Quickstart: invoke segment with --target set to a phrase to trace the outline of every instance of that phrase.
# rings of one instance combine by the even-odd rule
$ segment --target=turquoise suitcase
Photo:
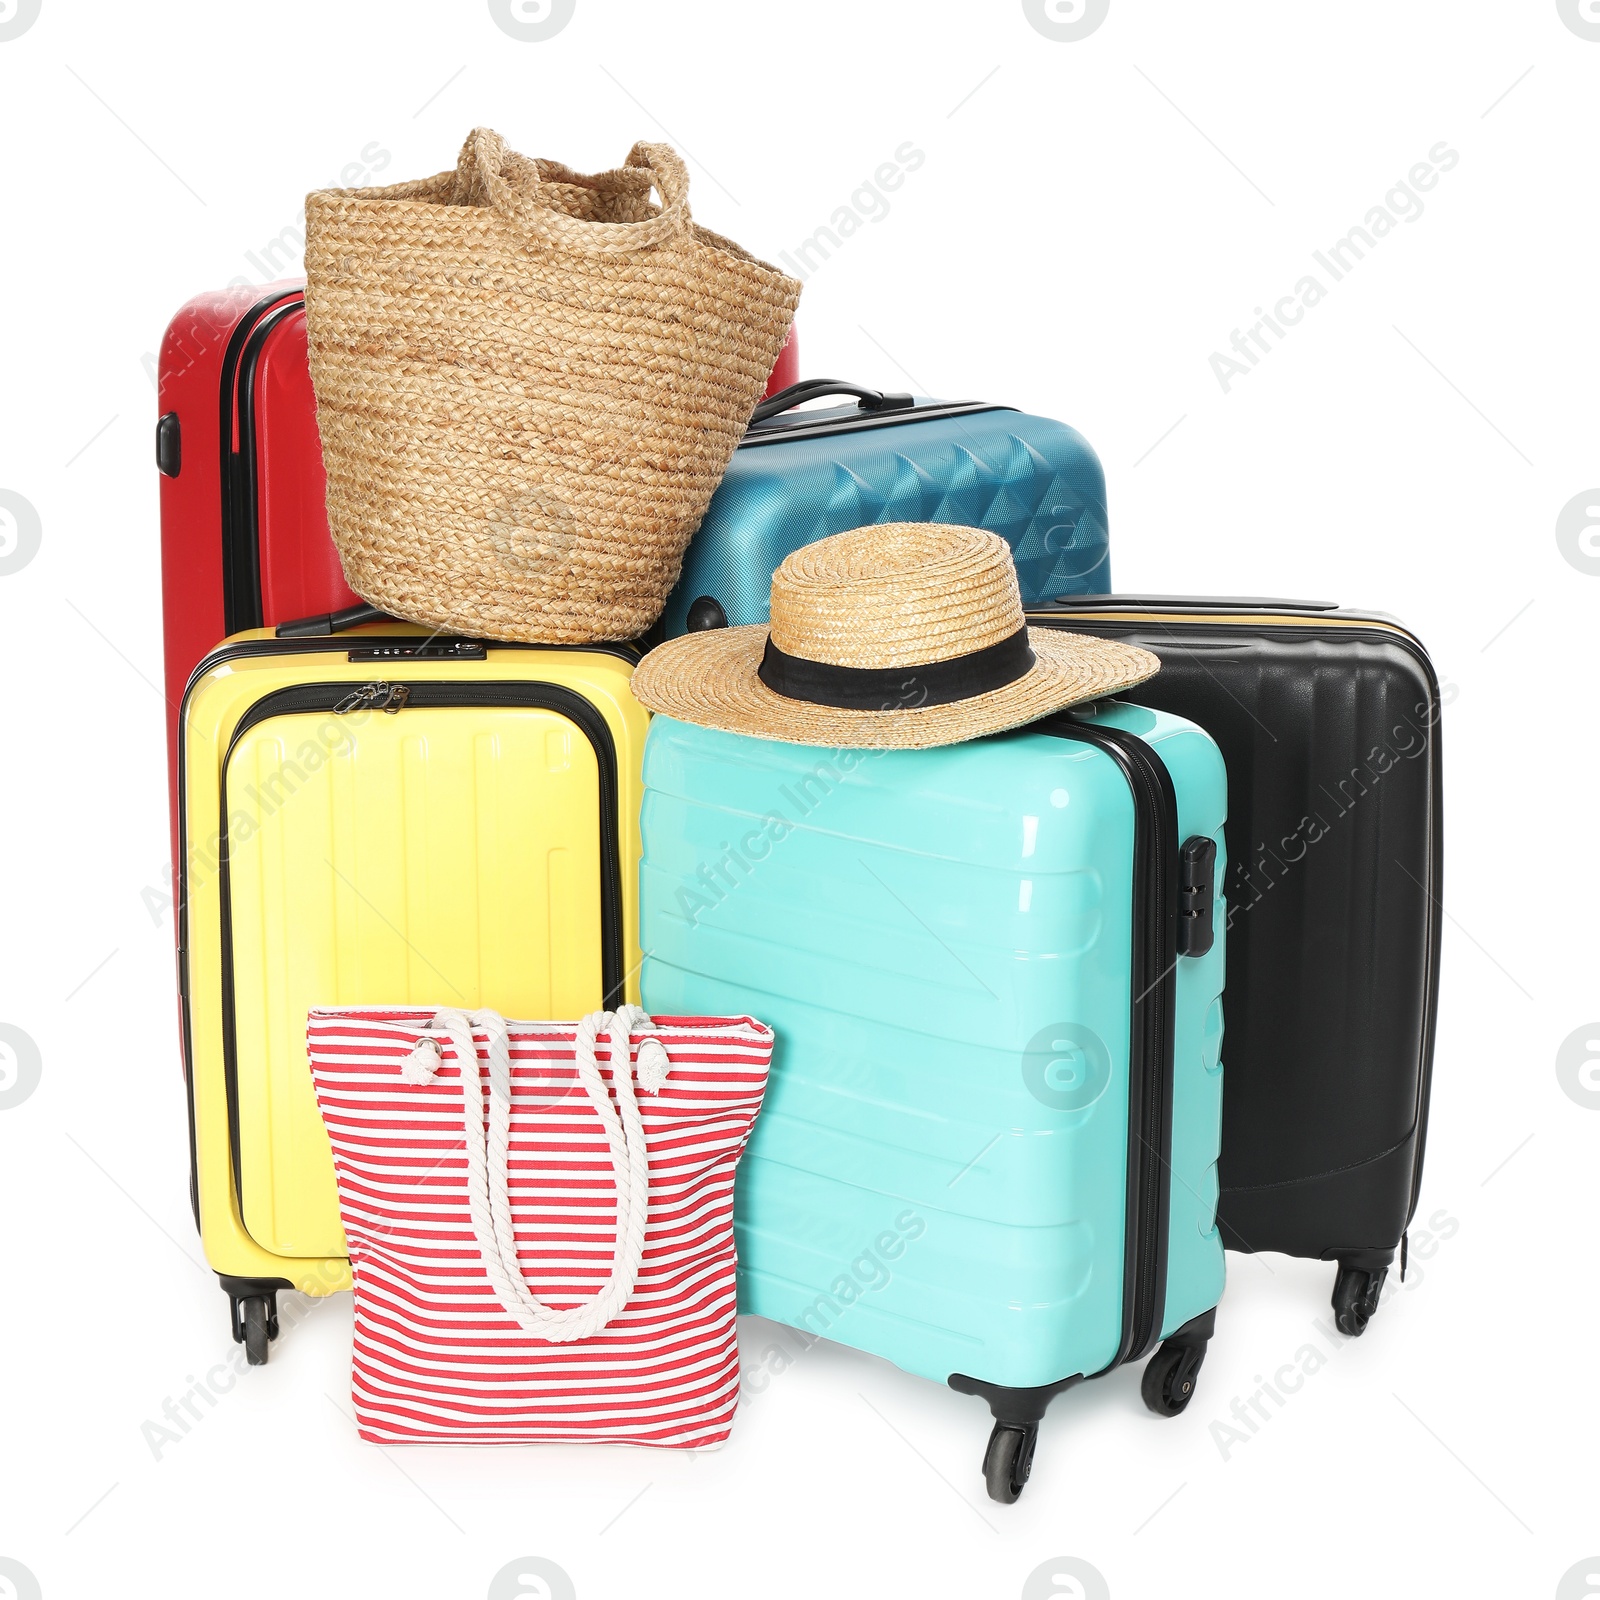
[[[766,623],[772,573],[791,552],[828,535],[867,525],[903,521],[957,523],[996,532],[1011,546],[1024,605],[1046,605],[1061,597],[1106,593],[1111,585],[1105,479],[1099,460],[1084,436],[1060,422],[990,403],[923,399],[817,378],[791,387],[759,405],[690,545],[659,625],[662,638],[713,627]],[[854,403],[815,410],[798,408],[831,396],[849,396]]]
[[[1221,1112],[1224,765],[1209,735],[1181,717],[1111,701],[1009,733],[929,751],[832,750],[764,741],[656,717],[646,742],[641,877],[642,996],[652,1012],[757,1015],[778,1032],[770,1088],[739,1177],[736,1204],[741,1310],[854,1346],[987,1401],[996,1420],[983,1465],[990,1495],[1007,1502],[1021,1493],[1048,1400],[1080,1380],[1152,1354],[1142,1386],[1150,1409],[1175,1416],[1190,1399],[1223,1285],[1225,1256],[1216,1223]]]

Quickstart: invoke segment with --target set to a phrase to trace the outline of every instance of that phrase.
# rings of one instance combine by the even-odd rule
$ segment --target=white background
[[[496,1571],[524,1554],[558,1562],[579,1595],[1018,1595],[1041,1562],[1089,1561],[1111,1595],[1557,1594],[1565,1572],[1600,1549],[1594,1472],[1598,1094],[1564,1094],[1554,1066],[1561,1041],[1598,1015],[1596,828],[1596,557],[1562,558],[1557,514],[1599,479],[1595,197],[1600,53],[1545,0],[1302,5],[1113,0],[1106,23],[1080,43],[1043,37],[1016,1],[775,5],[579,0],[570,26],[542,44],[509,38],[483,4],[44,4],[34,25],[0,44],[0,484],[38,510],[38,555],[0,578],[0,657],[5,675],[0,1020],[38,1043],[40,1086],[0,1114],[0,1555],[26,1565],[46,1599],[102,1593],[484,1596]],[[346,1411],[348,1298],[320,1305],[156,1460],[141,1427],[234,1349],[189,1216],[165,867],[167,847],[152,363],[166,319],[191,293],[259,272],[247,256],[298,223],[301,197],[377,144],[386,182],[447,168],[474,123],[588,171],[618,163],[635,138],[671,138],[690,163],[696,217],[769,258],[809,237],[908,139],[927,159],[807,282],[800,312],[804,371],[1006,402],[1070,420],[1098,446],[1109,477],[1114,569],[1121,590],[1315,595],[1392,611],[1420,633],[1455,696],[1446,716],[1447,929],[1432,1131],[1420,1213],[1450,1232],[1375,1320],[1225,1459],[1211,1424],[1320,1333],[1331,1269],[1237,1256],[1197,1399],[1177,1422],[1146,1414],[1132,1369],[1066,1395],[1046,1420],[1032,1483],[1014,1508],[987,1502],[977,1468],[989,1422],[981,1403],[824,1344],[748,1399],[728,1448],[702,1459],[598,1448],[382,1451],[359,1443]],[[1208,361],[1444,140],[1460,161],[1288,337],[1225,395]],[[1026,1594],[1095,1593],[1045,1573]],[[757,1360],[772,1330],[745,1325],[746,1361]]]

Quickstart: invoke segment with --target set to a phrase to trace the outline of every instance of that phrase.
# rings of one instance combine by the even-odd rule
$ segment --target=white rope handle
[[[449,1039],[460,1067],[470,1217],[486,1273],[502,1307],[531,1335],[555,1343],[571,1342],[596,1335],[618,1315],[633,1293],[643,1255],[649,1203],[648,1151],[635,1091],[630,1031],[653,1026],[648,1015],[636,1006],[624,1005],[615,1013],[596,1011],[578,1023],[574,1050],[577,1074],[606,1132],[617,1188],[617,1222],[613,1267],[606,1281],[591,1299],[564,1310],[551,1309],[530,1294],[520,1269],[508,1183],[512,1087],[509,1033],[505,1018],[491,1010],[440,1010],[401,1067],[401,1077],[410,1084],[431,1082],[442,1060],[440,1033]],[[637,1065],[638,1086],[653,1094],[663,1085],[671,1064],[664,1046],[656,1037],[640,1043]],[[490,1103],[487,1133],[484,1124],[481,1081],[474,1033],[479,1028],[489,1035]],[[609,1034],[615,1108],[596,1060],[595,1044],[602,1031]]]

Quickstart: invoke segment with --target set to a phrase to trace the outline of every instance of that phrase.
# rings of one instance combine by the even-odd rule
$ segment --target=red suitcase
[[[764,392],[763,399],[769,398],[799,381],[798,351],[795,326],[792,322],[785,344],[781,348]]]
[[[191,671],[221,639],[239,631],[335,611],[361,603],[345,582],[325,517],[325,482],[307,356],[302,280],[286,280],[266,286],[239,286],[200,295],[177,312],[162,341],[158,379],[157,463],[160,470],[166,695],[174,861],[178,850],[178,709]],[[797,350],[792,328],[767,387],[769,396],[797,380]]]
[[[231,633],[359,603],[346,584],[326,526],[325,482],[308,369],[302,285],[289,281],[221,290],[193,298],[173,319],[162,342],[158,378],[157,462],[161,473],[162,578],[170,788],[175,862],[177,858],[177,713],[189,675],[205,654]]]

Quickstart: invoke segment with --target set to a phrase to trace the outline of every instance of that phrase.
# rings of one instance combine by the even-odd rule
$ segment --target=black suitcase
[[[1338,1261],[1333,1300],[1338,1326],[1349,1335],[1364,1332],[1398,1247],[1404,1272],[1406,1231],[1415,1210],[1423,1160],[1435,1026],[1441,910],[1440,690],[1424,647],[1392,619],[1320,603],[1237,599],[1108,596],[1064,599],[1028,621],[1133,642],[1161,657],[1160,674],[1122,697],[1180,714],[1203,726],[1219,744],[1228,767],[1228,936],[1223,1059],[1226,1075],[1219,1220],[1228,1247]]]

